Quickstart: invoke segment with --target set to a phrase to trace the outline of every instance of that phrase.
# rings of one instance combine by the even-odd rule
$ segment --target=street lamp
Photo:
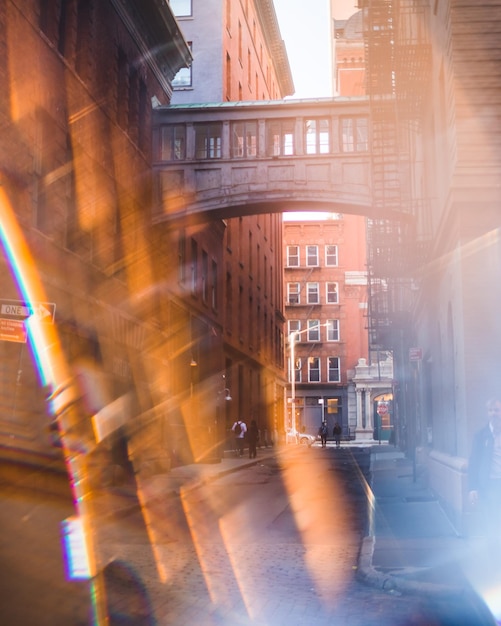
[[[224,400],[228,402],[232,400],[230,389],[226,387],[217,392],[216,412],[215,414],[213,426],[209,425],[209,440],[210,438],[209,462],[220,462],[221,460],[219,452],[220,445],[219,434],[219,425],[222,408],[221,397],[224,393]],[[225,377],[223,374],[223,380]]]
[[[292,331],[289,336],[290,356],[290,365],[291,387],[291,423],[292,433],[295,438],[296,436],[296,424],[295,401],[295,347],[296,335],[300,336],[299,335],[299,331]]]

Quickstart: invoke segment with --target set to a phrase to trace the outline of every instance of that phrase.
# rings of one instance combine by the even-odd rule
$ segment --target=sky
[[[309,0],[310,6],[314,6],[315,10],[305,11],[305,0],[274,0],[275,9],[277,16],[282,37],[285,43],[296,91],[292,98],[307,98],[332,97],[332,77],[330,39],[331,33],[329,13],[329,0]],[[345,19],[357,12],[356,0],[334,0],[333,19]],[[294,219],[315,220],[328,218],[330,214],[322,213],[284,213],[283,217],[285,221]]]
[[[285,43],[296,91],[292,98],[307,98],[328,97],[332,96],[332,79],[330,42],[331,32],[329,14],[329,0],[273,0],[282,37]],[[334,0],[334,8],[333,17],[337,19],[344,19],[352,15],[358,10],[356,6],[358,0]]]

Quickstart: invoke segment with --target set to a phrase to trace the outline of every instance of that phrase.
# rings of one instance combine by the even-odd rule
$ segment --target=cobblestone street
[[[174,497],[158,501],[147,512],[150,536],[153,540],[154,566],[149,544],[134,543],[134,522],[140,524],[138,516],[122,520],[119,536],[110,525],[108,539],[103,542],[109,558],[118,558],[135,566],[148,590],[159,626],[170,624],[216,626],[242,625],[281,626],[339,624],[353,626],[411,624],[410,616],[418,611],[419,601],[380,591],[366,586],[356,580],[356,568],[366,509],[364,486],[357,477],[359,471],[348,453],[332,457],[322,449],[305,451],[310,455],[294,456],[294,464],[284,468],[283,477],[274,458],[183,493],[184,510],[191,521],[191,531],[182,522],[181,502]],[[287,479],[309,474],[328,476],[323,483],[307,483],[307,503],[322,516],[311,520],[315,535],[305,529],[299,531],[284,488]],[[115,540],[125,532],[132,538],[127,543]],[[339,514],[343,502],[351,505],[350,511]],[[233,532],[235,519],[239,530]],[[225,520],[229,516],[231,521],[228,527]],[[288,496],[294,503],[294,493]]]

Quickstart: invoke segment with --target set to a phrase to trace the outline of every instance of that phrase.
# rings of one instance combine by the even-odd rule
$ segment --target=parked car
[[[297,437],[299,445],[307,445],[311,447],[311,445],[317,441],[318,437],[310,434],[308,433],[297,433]]]
[[[306,445],[310,447],[317,441],[318,437],[305,432],[295,432],[290,429],[287,433],[287,437],[286,439],[287,443],[296,443],[300,445]]]

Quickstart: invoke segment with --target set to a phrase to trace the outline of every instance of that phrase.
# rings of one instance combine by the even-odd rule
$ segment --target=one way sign
[[[28,303],[23,301],[11,300],[2,300],[0,303],[0,315],[13,319],[25,319],[33,315],[34,315],[41,321],[48,323],[54,323],[56,303],[38,302]]]

